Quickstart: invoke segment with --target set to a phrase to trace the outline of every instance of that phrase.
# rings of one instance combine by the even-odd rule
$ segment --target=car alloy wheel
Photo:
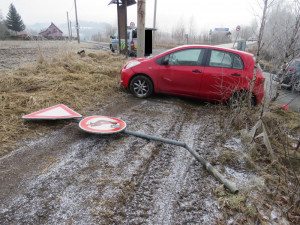
[[[146,98],[148,97],[152,94],[153,90],[153,86],[151,81],[148,77],[141,75],[134,77],[130,83],[130,89],[133,95],[139,98]]]
[[[299,79],[293,83],[293,90],[300,92],[300,79]]]

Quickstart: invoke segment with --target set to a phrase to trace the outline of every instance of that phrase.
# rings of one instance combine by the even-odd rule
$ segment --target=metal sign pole
[[[135,132],[127,130],[122,131],[127,134],[135,136],[146,139],[158,141],[182,147],[188,150],[203,166],[206,169],[211,173],[221,182],[229,189],[231,193],[236,194],[237,194],[239,190],[236,188],[234,184],[229,181],[222,175],[209,163],[204,159],[196,152],[192,149],[185,143],[163,138],[157,137],[152,136]]]
[[[233,49],[238,38],[241,27],[238,25],[236,28],[237,33],[236,38],[233,44]]]

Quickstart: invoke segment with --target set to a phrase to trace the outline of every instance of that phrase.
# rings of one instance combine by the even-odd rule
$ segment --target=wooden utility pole
[[[154,27],[153,34],[152,45],[153,47],[155,43],[155,39],[156,27],[156,16],[157,4],[157,0],[155,0],[154,9],[154,14],[153,29]]]
[[[137,14],[137,43],[137,57],[144,57],[145,53],[145,3],[146,0],[138,0],[138,4],[137,5],[138,9]]]
[[[70,20],[70,31],[71,41],[73,39],[72,34],[72,25]]]
[[[120,28],[120,22],[119,18],[120,12],[120,8],[119,10],[120,5],[119,0],[117,0],[117,7],[118,21],[118,34],[119,48],[119,54],[121,54],[121,42],[120,33],[121,35]]]
[[[125,47],[124,51],[127,59],[128,56],[128,41],[127,32],[128,34],[127,29],[127,1],[124,2],[125,8]]]
[[[77,15],[77,11],[76,0],[74,0],[75,8],[76,22],[77,35],[78,45],[80,43],[79,30],[78,19]]]
[[[70,26],[68,13],[67,11],[67,18],[68,30],[68,34],[69,42],[71,40],[70,37]]]

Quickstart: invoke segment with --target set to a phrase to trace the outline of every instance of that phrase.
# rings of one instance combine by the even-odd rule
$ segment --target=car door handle
[[[192,70],[192,72],[197,73],[202,73],[202,71],[200,70]]]
[[[241,76],[241,74],[233,73],[233,74],[230,75],[234,76]]]

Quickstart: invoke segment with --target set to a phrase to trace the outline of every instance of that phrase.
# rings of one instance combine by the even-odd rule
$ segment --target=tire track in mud
[[[160,164],[156,163],[157,159],[161,158],[160,154],[164,154],[164,158],[170,158],[171,153],[162,149],[162,144],[148,141],[134,137],[128,137],[128,144],[124,146],[126,153],[125,160],[126,161],[116,165],[115,171],[122,171],[123,179],[125,174],[127,175],[127,179],[120,184],[119,196],[116,192],[115,199],[109,198],[109,201],[104,196],[112,196],[107,193],[102,196],[105,198],[98,201],[105,202],[105,201],[109,203],[102,206],[101,216],[108,219],[102,224],[109,223],[126,223],[125,220],[127,216],[131,214],[131,210],[126,206],[140,194],[138,190],[146,185],[143,183],[145,175],[152,174],[156,183],[163,177],[160,172],[160,177],[156,178],[157,172],[153,165],[163,168],[163,167],[167,168],[170,160],[160,160]],[[172,115],[183,110],[179,107],[175,107],[171,104],[164,104],[148,101],[144,101],[132,108],[130,112],[122,115],[124,120],[128,122],[130,129],[149,134],[155,133],[156,136],[163,136],[171,130],[173,130],[172,125],[176,127],[182,122],[177,123],[178,117],[170,118],[170,111]],[[146,207],[152,207],[150,206],[152,195],[151,190],[141,192],[141,197],[148,206]],[[159,123],[166,124],[168,122],[167,124],[172,126],[159,126]],[[145,115],[147,115],[147,121],[145,121]],[[99,217],[98,223],[102,221]],[[142,114],[138,114],[139,111],[143,112]],[[113,176],[117,176],[116,172]],[[112,217],[113,210],[115,212]],[[123,204],[117,204],[121,202]],[[108,211],[109,215],[106,214]],[[159,119],[157,118],[159,114]]]
[[[179,147],[161,144],[157,147],[161,148],[150,165],[141,177],[141,183],[138,190],[133,198],[126,207],[127,209],[125,224],[138,224],[142,223],[151,224],[173,224],[183,218],[186,218],[179,223],[195,219],[201,221],[205,214],[200,214],[204,211],[198,207],[194,208],[190,207],[186,210],[189,212],[194,211],[196,216],[183,216],[185,210],[178,210],[177,206],[180,199],[191,186],[189,178],[186,184],[186,176],[190,176],[190,167],[197,167],[197,173],[192,177],[196,180],[192,184],[194,188],[191,192],[199,193],[199,186],[207,186],[207,180],[215,180],[210,176],[201,185],[201,176],[209,176],[203,169],[200,163],[195,163],[195,159],[186,150]],[[200,110],[187,104],[183,104],[181,111],[184,112],[176,118],[176,122],[166,135],[169,138],[187,143],[192,148],[199,149],[199,136],[202,131],[206,129],[205,123],[200,119],[208,119],[207,112]],[[201,196],[201,200],[207,199],[207,197]],[[210,215],[211,220],[215,215]],[[210,192],[209,187],[205,190]],[[211,210],[214,214],[216,210]]]

